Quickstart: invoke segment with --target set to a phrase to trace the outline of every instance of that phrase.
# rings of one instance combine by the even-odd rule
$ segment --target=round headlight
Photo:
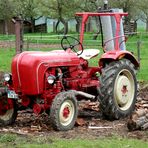
[[[8,82],[9,81],[11,80],[11,75],[9,74],[4,74],[4,80]]]
[[[56,76],[51,75],[49,76],[48,76],[47,80],[49,84],[53,84],[54,83],[56,78],[54,77]]]

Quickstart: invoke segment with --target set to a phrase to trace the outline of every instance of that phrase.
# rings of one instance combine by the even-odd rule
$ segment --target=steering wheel
[[[61,47],[65,50],[67,50],[69,48],[78,55],[81,55],[83,51],[83,46],[78,39],[75,38],[70,36],[64,36],[61,41]]]

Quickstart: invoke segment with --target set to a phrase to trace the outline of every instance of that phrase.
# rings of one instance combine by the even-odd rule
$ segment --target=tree
[[[137,28],[137,22],[140,18],[140,17],[139,13],[140,15],[139,9],[137,5],[137,3],[140,3],[139,1],[137,2],[137,0],[110,0],[110,3],[112,7],[115,7],[123,9],[124,12],[128,12],[128,16],[124,18],[126,19],[124,19],[125,21],[125,28],[130,32],[135,32]],[[134,24],[132,25],[134,25],[132,28],[131,24],[131,22],[132,20]]]
[[[42,13],[44,14],[48,17],[53,18],[58,20],[56,24],[56,33],[58,29],[57,29],[60,22],[63,24],[64,28],[64,34],[67,34],[68,30],[68,20],[72,18],[74,18],[75,11],[76,13],[78,9],[79,4],[80,6],[80,1],[78,0],[68,1],[70,0],[42,0],[40,1],[41,3]]]
[[[4,21],[4,27],[5,25],[4,29],[4,33],[7,34],[8,34],[8,22],[12,17],[14,14],[14,7],[15,7],[13,3],[13,0],[0,0],[0,19]]]
[[[112,7],[115,7],[123,9],[124,12],[128,12],[129,16],[128,14],[128,17],[126,17],[125,23],[128,23],[132,18],[133,20],[137,19],[138,14],[136,10],[137,10],[137,8],[136,4],[137,0],[110,0],[110,3]]]
[[[100,7],[101,5],[102,7],[102,1],[98,0],[80,0],[80,3],[77,7],[77,11],[82,12],[80,11],[87,12],[97,12]],[[96,25],[98,29],[98,30],[95,37],[93,38],[97,38],[98,35],[100,31],[99,32],[100,28],[99,23],[99,18],[97,17],[95,17]],[[91,17],[89,17],[89,18],[86,29],[88,32],[91,30]],[[76,17],[76,22],[77,20],[78,27],[77,31],[79,30],[80,24],[80,19]]]
[[[144,22],[146,23],[146,32],[148,32],[148,9],[147,0],[142,0],[137,3],[137,7],[139,8],[140,12],[140,19]]]
[[[27,20],[30,20],[31,24],[31,32],[34,32],[35,22],[36,19],[41,15],[40,10],[40,9],[39,5],[38,5],[40,1],[38,0],[22,0],[24,1],[20,0],[13,0],[15,4],[16,8],[15,6],[15,12],[16,16],[22,15],[23,18]]]

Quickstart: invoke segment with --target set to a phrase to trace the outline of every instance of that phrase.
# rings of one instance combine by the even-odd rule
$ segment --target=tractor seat
[[[96,56],[100,53],[100,50],[96,49],[87,49],[83,50],[83,53],[77,57],[80,57],[86,60],[88,60]],[[80,50],[80,52],[81,52],[81,51]]]

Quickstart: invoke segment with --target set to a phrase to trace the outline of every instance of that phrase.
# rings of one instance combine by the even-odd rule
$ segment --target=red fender
[[[105,64],[107,60],[109,62],[122,59],[123,58],[125,58],[129,60],[138,68],[140,65],[139,63],[131,52],[123,50],[119,51],[120,50],[116,51],[118,50],[111,50],[113,51],[109,51],[103,54],[100,59],[99,62],[99,66],[103,66],[104,68],[104,64]]]

